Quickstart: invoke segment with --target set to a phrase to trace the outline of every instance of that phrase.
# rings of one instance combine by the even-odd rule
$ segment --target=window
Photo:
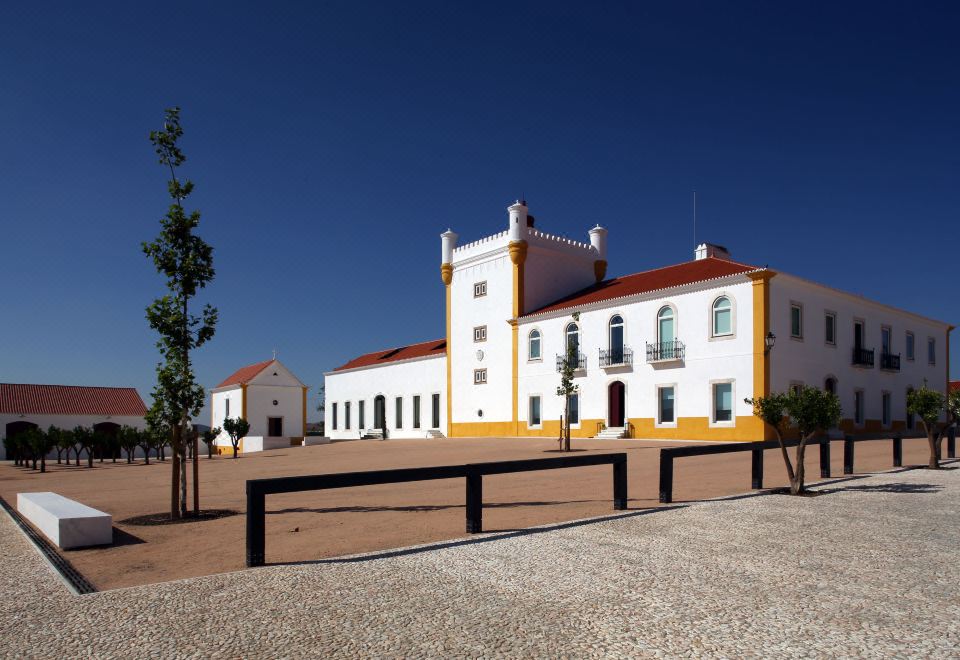
[[[864,391],[859,389],[855,390],[854,413],[854,421],[857,426],[862,425],[864,421]]]
[[[487,292],[487,281],[479,282],[474,284],[474,298],[486,296]]]
[[[915,338],[913,333],[908,331],[905,337],[905,345],[906,359],[912,361],[915,359]]]
[[[569,401],[569,421],[572,426],[580,423],[579,406],[579,394],[571,394]]]
[[[829,345],[836,345],[836,314],[831,312],[825,312],[825,343]]]
[[[345,424],[344,428],[348,430],[351,428],[351,402],[345,402],[344,407]]]
[[[481,342],[486,341],[487,337],[487,326],[479,326],[474,328],[474,342]]]
[[[530,332],[528,338],[528,360],[540,360],[542,355],[541,350],[541,335],[540,331],[535,329]]]
[[[440,425],[440,394],[434,393],[432,396],[432,424],[431,428],[439,429]]]
[[[572,351],[576,356],[579,352],[580,341],[579,343],[579,328],[576,323],[569,323],[565,330],[566,340],[566,347],[568,354]]]
[[[658,338],[658,342],[662,344],[666,343],[673,342],[675,338],[675,317],[673,309],[669,306],[663,306],[658,313],[658,324],[657,328]]]
[[[529,400],[529,426],[541,426],[541,396],[531,396]]]
[[[230,417],[230,400],[228,397],[225,401],[225,417]]]
[[[803,339],[802,306],[798,303],[791,303],[791,338],[799,339]]]
[[[832,377],[827,377],[824,384],[824,391],[834,395],[838,394],[837,393],[837,382],[836,378]]]
[[[713,384],[714,414],[713,422],[718,423],[733,421],[733,384],[729,382],[724,383],[717,383]]]
[[[474,369],[474,384],[485,384],[487,381],[487,369]]]
[[[790,383],[789,389],[791,393],[798,395],[802,392],[804,385],[802,382],[794,381]]]
[[[675,423],[675,412],[674,408],[675,404],[674,387],[670,386],[658,387],[658,424],[671,424]]]
[[[402,417],[403,405],[403,401],[402,397],[396,397],[395,402],[395,428],[400,429],[403,427]]]
[[[332,429],[337,431],[338,425],[338,405],[336,402],[332,404]]]
[[[884,355],[891,355],[891,328],[888,326],[881,326],[881,353]]]
[[[936,361],[935,338],[928,338],[928,363],[931,365],[935,365]]]
[[[624,323],[621,316],[615,315],[609,320],[609,335],[608,339],[609,343],[610,360],[610,364],[622,364],[624,356]]]
[[[268,417],[268,437],[283,437],[283,419],[280,417]]]
[[[418,395],[414,395],[413,400],[413,428],[418,430],[421,426],[421,414],[420,407],[421,397]]]
[[[362,429],[366,428],[365,421],[365,400],[358,401],[358,428]]]
[[[732,305],[730,300],[727,296],[722,296],[715,301],[713,305],[713,320],[712,337],[725,336],[733,334],[732,314]]]
[[[891,422],[891,396],[889,392],[882,392],[882,427],[889,427]]]

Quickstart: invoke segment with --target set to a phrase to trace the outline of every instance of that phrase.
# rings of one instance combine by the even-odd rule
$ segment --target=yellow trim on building
[[[767,397],[770,393],[770,361],[768,352],[766,348],[766,337],[770,329],[770,290],[769,281],[776,274],[772,271],[766,270],[747,274],[752,281],[753,307],[753,398]],[[775,432],[761,423],[761,430],[751,439],[756,440],[764,440],[775,439]]]
[[[520,431],[519,414],[519,332],[517,321],[524,312],[524,267],[528,247],[526,241],[514,241],[509,244],[508,249],[511,261],[513,265],[512,276],[513,287],[512,296],[511,342],[512,346],[512,388],[512,415],[511,422],[513,427],[509,435],[518,435]]]
[[[594,263],[594,271],[596,282],[600,282],[604,279],[607,269],[607,265],[608,265],[606,260],[595,260]]]
[[[450,267],[450,276],[449,281],[445,280],[446,332],[446,382],[447,437],[454,437],[452,421],[452,357],[451,348],[452,344],[451,329],[451,297],[452,267],[448,264],[443,264]]]
[[[248,421],[247,412],[247,384],[243,383],[241,386],[241,406],[240,417]]]

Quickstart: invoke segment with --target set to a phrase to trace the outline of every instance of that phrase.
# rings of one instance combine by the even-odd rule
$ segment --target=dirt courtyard
[[[170,462],[96,463],[93,469],[49,463],[47,474],[19,468],[6,461],[0,465],[0,495],[15,507],[17,492],[53,491],[113,515],[115,530],[115,546],[64,552],[65,556],[100,590],[242,569],[245,565],[245,487],[246,479],[558,456],[554,439],[481,438],[335,442],[327,445],[276,450],[233,458],[200,458],[200,509],[233,509],[242,515],[171,525],[148,526],[123,523],[128,518],[166,511],[169,505]],[[267,498],[266,555],[268,563],[297,562],[461,538],[464,534],[465,480],[457,479],[274,495]],[[611,467],[600,466],[484,477],[484,532],[498,532],[612,513]],[[717,497],[750,491],[750,453],[683,458],[675,460],[674,503]],[[622,452],[628,453],[629,509],[658,507],[658,449],[687,443],[635,440],[574,440],[574,450],[599,453]],[[860,473],[892,468],[891,442],[877,441],[856,444],[856,471]],[[778,451],[765,451],[765,488],[787,485],[785,470]],[[904,465],[926,464],[926,439],[919,438],[903,441]],[[819,480],[818,449],[808,450],[807,471],[809,482]],[[842,476],[842,442],[832,442],[832,476]]]

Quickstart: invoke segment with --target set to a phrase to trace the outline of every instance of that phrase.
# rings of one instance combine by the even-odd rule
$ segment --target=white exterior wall
[[[451,334],[449,338],[451,354],[452,412],[454,422],[509,422],[512,418],[512,329],[508,322],[512,315],[513,285],[513,267],[507,249],[505,232],[487,240],[467,245],[454,251],[453,276],[451,287]],[[474,342],[474,327],[487,325],[487,341]],[[474,369],[487,369],[487,383],[474,385]],[[487,281],[487,295],[474,298],[474,283]],[[477,351],[483,351],[483,359],[479,359]]]
[[[250,384],[247,389],[247,420],[250,424],[249,436],[270,437],[268,433],[268,417],[279,417],[283,418],[283,433],[281,437],[303,437],[303,391],[301,387],[264,385]]]
[[[565,296],[590,286],[596,282],[593,263],[600,258],[599,253],[588,244],[544,233],[534,229],[528,229],[525,238],[528,244],[527,258],[524,267],[524,310],[535,310]]]
[[[219,391],[213,391],[211,397],[211,428],[223,428],[223,421],[227,416],[234,418],[243,415],[242,388],[238,385]],[[218,444],[222,439],[229,443],[228,437],[224,432],[218,438]],[[227,415],[226,404],[229,399],[229,415]]]
[[[580,387],[580,418],[608,422],[608,386],[617,379],[625,384],[625,413],[628,418],[657,418],[656,386],[675,384],[675,417],[709,417],[712,412],[712,380],[734,380],[734,416],[750,416],[752,412],[742,399],[753,394],[752,324],[753,320],[752,282],[740,276],[717,283],[702,284],[695,287],[679,287],[672,293],[633,297],[580,308],[580,345],[587,359],[587,368],[574,380]],[[520,328],[520,352],[519,417],[526,423],[529,415],[529,395],[542,395],[542,420],[559,420],[565,402],[556,393],[560,378],[556,368],[556,356],[564,352],[565,330],[576,307],[554,314],[523,318]],[[657,313],[667,303],[674,305],[676,335],[686,345],[686,358],[682,363],[646,364],[646,342],[657,342]],[[633,366],[599,368],[599,350],[608,348],[608,322],[617,313],[625,321],[625,347],[633,350]],[[733,300],[735,334],[731,337],[711,338],[712,303],[723,294]],[[527,356],[529,331],[538,328],[542,335],[542,361],[529,362]]]
[[[770,326],[777,339],[771,354],[771,391],[785,391],[795,382],[823,389],[826,378],[836,377],[844,419],[854,420],[854,390],[864,390],[864,421],[879,423],[882,419],[882,392],[891,392],[891,422],[906,422],[906,392],[909,387],[920,388],[926,378],[928,387],[945,393],[947,376],[946,325],[914,314],[781,273],[770,279]],[[875,364],[873,368],[854,366],[852,362],[854,342],[854,318],[865,322],[863,349],[874,349]],[[901,356],[900,372],[880,370],[881,326],[891,327],[891,352]],[[803,311],[803,340],[791,338],[791,305],[801,303]],[[825,344],[825,314],[828,310],[836,314],[836,345]],[[906,360],[906,331],[912,331],[915,338],[915,360]],[[936,365],[929,365],[927,358],[927,337],[936,339]],[[858,430],[878,430],[873,423],[859,425]]]
[[[143,417],[129,416],[75,415],[64,415],[0,414],[0,440],[6,437],[6,424],[19,421],[35,423],[40,429],[45,430],[52,426],[71,431],[76,426],[92,427],[96,424],[107,422],[115,423],[121,426],[130,426],[142,430],[147,428]],[[5,449],[0,442],[0,460],[6,460]],[[56,455],[55,450],[52,455]]]
[[[389,438],[423,438],[433,428],[446,434],[447,425],[446,406],[446,357],[439,355],[368,367],[325,373],[326,408],[325,412],[326,436],[335,439],[355,439],[361,437],[362,429],[359,425],[359,402],[364,400],[366,429],[374,429],[374,399],[381,394],[385,399],[385,419]],[[432,394],[440,394],[440,427],[432,426]],[[413,398],[416,394],[421,396],[420,429],[413,428]],[[402,428],[396,426],[395,400],[398,396],[403,398]],[[351,403],[351,423],[349,429],[345,428],[345,402]],[[337,406],[337,426],[333,427],[333,405]]]

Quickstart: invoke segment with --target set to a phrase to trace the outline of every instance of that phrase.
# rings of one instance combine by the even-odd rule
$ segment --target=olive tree
[[[93,468],[93,453],[96,440],[93,430],[87,427],[81,426],[76,426],[73,431],[77,461],[76,465],[80,465],[80,457],[81,451],[86,451],[88,467]]]
[[[215,427],[203,432],[202,438],[208,449],[208,459],[212,459],[213,444],[222,431],[220,427]]]
[[[805,453],[807,444],[819,434],[837,425],[841,418],[841,409],[838,397],[834,394],[811,387],[803,386],[787,394],[775,393],[768,396],[744,400],[753,406],[754,414],[774,429],[789,478],[791,494],[798,495],[805,492]],[[795,457],[795,466],[791,461],[783,437],[782,427],[787,418],[798,429],[799,437]]]
[[[233,449],[233,459],[237,458],[239,443],[242,438],[244,438],[249,431],[250,425],[246,420],[239,416],[235,418],[225,418],[223,424],[223,428],[229,435]]]
[[[907,397],[907,411],[919,417],[928,440],[929,454],[928,468],[933,469],[940,469],[939,457],[943,437],[950,428],[956,426],[960,417],[960,391],[955,390],[945,397],[940,392],[928,388],[925,381],[922,387],[908,392]],[[946,421],[941,423],[940,416],[946,410]]]

